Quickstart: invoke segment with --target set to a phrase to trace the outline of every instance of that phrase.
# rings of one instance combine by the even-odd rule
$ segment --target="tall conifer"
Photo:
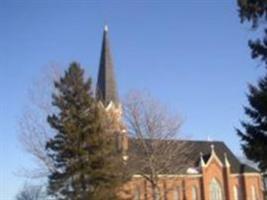
[[[83,200],[87,199],[102,200],[116,199],[116,190],[122,182],[122,176],[123,174],[121,157],[118,153],[115,148],[114,136],[112,135],[110,130],[106,130],[107,119],[106,114],[96,102],[92,94],[91,83],[91,79],[84,81],[84,72],[77,63],[72,63],[61,79],[55,82],[56,91],[53,95],[53,100],[52,104],[58,108],[58,112],[48,117],[48,121],[52,128],[56,129],[56,135],[47,144],[47,150],[49,155],[53,160],[57,170],[49,176],[49,192],[58,199],[75,200]]]
[[[241,138],[243,142],[242,147],[247,157],[255,162],[259,163],[259,167],[263,170],[267,170],[267,158],[266,154],[267,150],[267,75],[262,79],[260,80],[257,87],[250,85],[249,88],[249,92],[248,96],[249,106],[245,107],[245,111],[246,115],[250,118],[250,121],[243,121],[242,124],[245,130],[244,131],[238,130],[238,134]]]
[[[267,73],[265,73],[265,77],[259,81],[257,86],[249,85],[249,92],[248,96],[249,106],[245,108],[245,114],[249,117],[250,121],[243,121],[242,124],[245,130],[244,131],[238,130],[238,134],[243,142],[242,147],[247,157],[252,160],[258,163],[262,171],[267,170],[267,158],[266,154],[267,150]],[[264,28],[264,34],[263,38],[254,41],[250,40],[249,42],[249,46],[251,50],[251,54],[253,59],[260,59],[264,64],[265,69],[267,69],[267,30],[266,26],[267,16],[267,0],[237,0],[239,8],[239,15],[242,22],[247,22],[251,23],[253,29],[260,28]]]

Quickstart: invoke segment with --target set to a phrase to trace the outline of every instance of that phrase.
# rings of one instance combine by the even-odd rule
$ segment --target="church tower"
[[[98,75],[97,83],[96,88],[96,98],[99,102],[101,106],[103,106],[108,114],[115,126],[115,134],[117,139],[117,143],[118,149],[122,151],[126,154],[128,146],[128,141],[127,132],[122,122],[122,107],[119,101],[117,88],[115,76],[114,67],[111,52],[110,44],[108,34],[108,27],[105,25],[104,29],[102,45]]]

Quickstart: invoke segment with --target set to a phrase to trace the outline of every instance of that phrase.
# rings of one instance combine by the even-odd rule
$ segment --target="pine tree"
[[[255,28],[261,23],[264,21],[262,20],[266,20],[267,12],[267,1],[265,0],[237,0],[238,5],[239,9],[239,16],[241,20],[241,22],[243,22],[247,21],[252,23],[252,27]]]
[[[248,95],[249,107],[245,107],[245,113],[251,120],[250,122],[246,121],[242,122],[242,126],[244,127],[245,131],[237,130],[238,134],[243,142],[242,147],[247,157],[255,162],[259,163],[259,167],[263,170],[267,170],[267,156],[263,154],[267,151],[267,88],[267,73],[264,78],[259,81],[258,86],[249,85],[249,93]],[[251,54],[253,59],[260,59],[264,64],[266,70],[267,68],[267,31],[266,27],[267,15],[267,0],[237,0],[239,8],[239,16],[242,22],[249,22],[254,29],[261,27],[265,29],[263,38],[253,41],[249,40],[249,46],[251,50]]]
[[[96,102],[92,94],[91,83],[91,79],[85,81],[83,77],[85,73],[77,63],[72,63],[61,79],[55,82],[56,91],[53,95],[53,100],[52,104],[58,108],[58,112],[48,117],[48,121],[52,128],[56,129],[56,135],[47,144],[47,149],[49,156],[53,159],[56,170],[49,177],[49,192],[58,199],[71,200],[83,200],[87,199],[102,200],[116,199],[116,191],[122,182],[123,169],[123,165],[121,157],[116,150],[114,139],[115,139],[110,130],[106,130],[107,118],[105,112]]]
[[[263,170],[267,170],[267,158],[266,154],[267,150],[267,73],[264,78],[260,80],[257,87],[250,85],[249,88],[249,92],[248,96],[249,106],[245,107],[245,111],[246,115],[250,118],[250,122],[246,121],[242,121],[242,125],[245,131],[238,130],[238,134],[241,138],[243,142],[242,147],[247,157],[255,162],[259,163],[259,167]]]
[[[251,50],[252,59],[253,58],[257,58],[266,63],[267,64],[267,31],[266,27],[263,27],[266,25],[267,17],[267,1],[265,0],[237,0],[239,8],[239,15],[242,23],[245,22],[250,22],[252,26],[253,30],[261,26],[264,28],[264,34],[262,39],[258,39],[254,41],[250,40],[249,42],[249,46]],[[267,69],[267,65],[265,66]]]

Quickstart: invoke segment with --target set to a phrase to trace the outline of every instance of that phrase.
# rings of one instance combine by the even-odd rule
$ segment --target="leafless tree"
[[[46,193],[43,188],[42,186],[37,185],[33,185],[25,184],[22,190],[17,194],[16,199],[17,200],[46,200],[47,198]]]
[[[47,116],[52,112],[54,112],[53,108],[51,104],[51,97],[53,90],[53,85],[54,81],[59,77],[60,71],[59,67],[56,65],[52,65],[46,69],[41,78],[36,81],[32,85],[29,90],[29,100],[23,113],[19,121],[20,132],[19,133],[19,140],[22,145],[27,152],[33,157],[36,162],[36,167],[33,169],[19,169],[18,175],[26,176],[32,178],[38,178],[47,177],[47,175],[55,169],[50,159],[47,154],[45,149],[46,143],[54,134],[54,130],[50,128],[47,122]]]
[[[160,191],[160,176],[168,174],[173,174],[177,173],[178,167],[182,167],[182,164],[186,162],[186,155],[179,158],[176,155],[182,155],[184,150],[184,143],[181,141],[178,142],[179,131],[182,123],[180,118],[178,115],[171,112],[150,96],[144,93],[132,92],[126,99],[124,103],[124,109],[125,119],[129,134],[131,138],[131,143],[135,144],[129,147],[129,167],[133,169],[133,173],[140,175],[150,183],[152,194],[152,199],[162,199],[164,195]]]

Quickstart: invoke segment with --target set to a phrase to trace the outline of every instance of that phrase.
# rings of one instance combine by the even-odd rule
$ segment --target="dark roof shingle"
[[[211,154],[211,145],[214,145],[214,150],[216,154],[220,161],[224,164],[224,154],[226,154],[229,162],[231,166],[231,173],[248,173],[259,172],[254,168],[249,166],[241,163],[231,151],[223,142],[217,141],[206,141],[184,140],[174,140],[170,143],[169,141],[165,140],[161,140],[162,146],[167,145],[173,145],[173,150],[178,145],[182,145],[183,151],[179,150],[175,150],[174,154],[174,158],[178,158],[173,160],[172,164],[168,170],[166,170],[166,174],[172,173],[177,174],[185,174],[188,168],[195,168],[199,167],[200,157],[200,151],[202,154],[206,163],[209,159]],[[142,147],[140,149],[140,140],[132,138],[129,138],[129,156],[134,155],[135,159],[140,159],[144,158],[144,151]],[[152,145],[154,141],[147,139],[146,142]],[[182,163],[178,160],[184,160],[187,162]],[[161,156],[164,157],[164,155]]]

